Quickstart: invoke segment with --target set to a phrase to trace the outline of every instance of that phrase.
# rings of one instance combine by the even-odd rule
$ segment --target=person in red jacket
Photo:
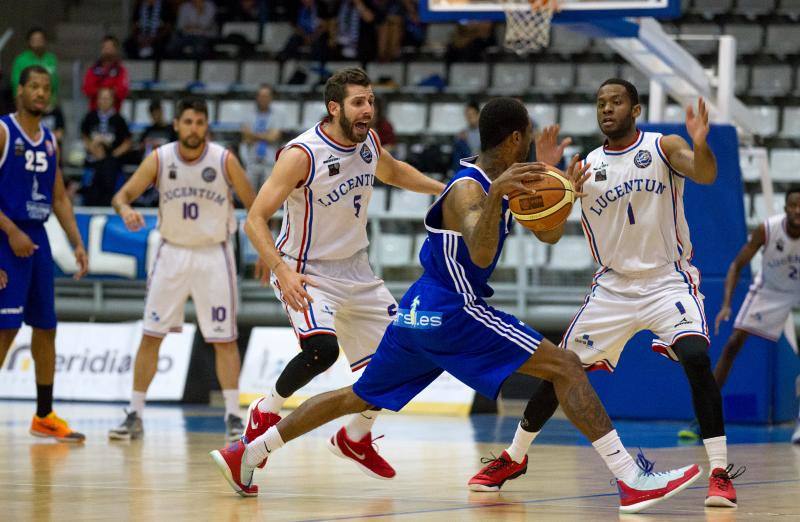
[[[120,47],[118,39],[111,35],[107,35],[102,40],[100,56],[97,62],[88,68],[84,78],[82,90],[89,100],[91,112],[97,109],[97,93],[104,88],[109,88],[114,91],[115,109],[119,111],[122,103],[129,93],[129,84],[127,71],[120,59]]]

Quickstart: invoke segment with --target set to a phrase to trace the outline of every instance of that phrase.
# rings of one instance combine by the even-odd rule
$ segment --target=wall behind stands
[[[693,262],[702,274],[701,292],[705,295],[705,308],[711,339],[710,354],[714,365],[732,329],[733,318],[721,327],[718,335],[714,334],[714,319],[720,308],[727,268],[747,239],[736,129],[727,125],[713,125],[708,140],[718,162],[718,178],[712,186],[702,186],[687,180],[684,201],[695,252]],[[650,350],[651,332],[642,332],[628,343],[615,373],[593,372],[591,379],[608,410],[612,418],[666,419],[690,419],[694,417],[688,383],[680,365],[656,354]],[[723,393],[726,420],[733,422],[779,422],[792,419],[798,410],[794,393],[794,378],[800,370],[800,362],[784,339],[777,344],[752,336],[737,358]],[[748,267],[744,270],[733,301],[734,315],[744,298],[752,276]],[[681,135],[691,143],[684,125],[642,125],[643,130]]]

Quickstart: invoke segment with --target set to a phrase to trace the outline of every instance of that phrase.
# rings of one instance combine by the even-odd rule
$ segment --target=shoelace
[[[384,437],[386,435],[378,435],[380,436],[374,438],[370,438],[369,443],[374,448],[376,452],[379,452],[379,446],[374,442]]]
[[[737,478],[743,474],[746,470],[746,466],[740,466],[735,472],[731,473],[734,464],[729,464],[724,471],[713,473],[712,478],[717,488],[724,491],[728,490],[729,485],[733,479]]]
[[[481,458],[481,464],[489,465],[485,469],[484,473],[496,471],[501,469],[510,463],[504,459],[500,457],[496,457],[493,453],[490,452],[491,458]]]
[[[640,447],[639,452],[635,461],[637,465],[642,471],[644,475],[653,476],[665,474],[668,472],[654,472],[655,461],[651,461],[646,458]]]

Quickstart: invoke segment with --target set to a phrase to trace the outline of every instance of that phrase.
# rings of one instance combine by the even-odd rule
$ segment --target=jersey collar
[[[637,129],[637,135],[632,143],[620,149],[609,148],[607,138],[603,146],[603,152],[607,155],[622,155],[638,147],[641,143],[643,139],[644,133],[640,130]]]

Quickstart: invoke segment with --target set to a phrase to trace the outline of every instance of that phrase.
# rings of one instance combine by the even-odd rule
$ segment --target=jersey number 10
[[[199,209],[197,203],[183,203],[183,219],[189,219],[194,220],[198,218],[199,213]]]

